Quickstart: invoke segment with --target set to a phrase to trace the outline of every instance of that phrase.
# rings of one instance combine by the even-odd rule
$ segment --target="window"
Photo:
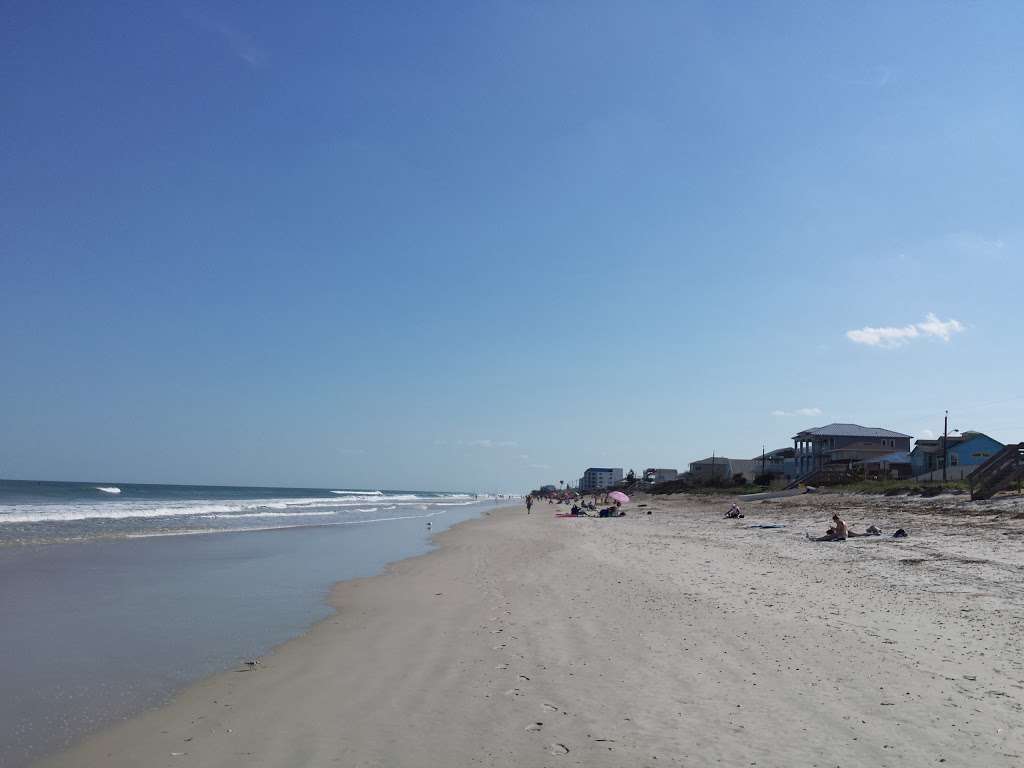
[[[950,465],[953,466],[957,466],[959,462],[957,454],[951,454],[950,457]]]

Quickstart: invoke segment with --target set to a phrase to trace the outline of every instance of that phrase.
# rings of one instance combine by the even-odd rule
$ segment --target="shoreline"
[[[343,595],[347,589],[356,588],[361,584],[391,576],[404,564],[435,556],[442,551],[445,538],[464,527],[484,523],[490,515],[516,508],[512,504],[482,510],[478,515],[455,523],[444,530],[431,534],[429,550],[384,563],[376,573],[339,580],[329,585],[323,599],[323,605],[329,611],[328,615],[316,619],[299,634],[272,645],[260,659],[260,666],[255,669],[262,671],[268,661],[287,651],[292,645],[310,641],[310,636],[326,625],[335,622],[342,607]],[[140,720],[157,717],[183,697],[232,683],[234,674],[251,671],[240,664],[236,669],[223,669],[203,676],[173,691],[167,699],[156,705],[130,715],[126,720],[105,725],[98,730],[84,735],[65,748],[36,757],[28,762],[27,766],[70,765],[85,765],[79,752],[87,749],[92,741],[115,737],[115,733]],[[149,764],[155,757],[149,756],[138,763],[129,761],[124,765]],[[97,759],[96,765],[107,765],[112,758],[107,755]],[[256,533],[268,532],[273,533],[283,529],[259,529]],[[223,531],[218,533],[237,534],[241,531]],[[319,526],[298,526],[303,529],[314,529]],[[184,757],[172,751],[167,756]]]
[[[27,766],[69,748],[105,728],[159,707],[190,686],[286,643],[335,613],[329,597],[338,582],[380,574],[389,564],[435,550],[432,538],[463,520],[476,518],[493,505],[457,505],[441,514],[426,512],[404,518],[356,524],[294,526],[247,532],[235,530],[206,535],[149,536],[65,542],[35,546],[0,547],[0,602],[8,622],[2,632],[5,654],[0,663],[6,696],[0,699],[0,765]]]
[[[190,687],[165,706],[88,738],[69,751],[43,760],[39,766],[146,766],[357,765],[362,766],[757,765],[1006,766],[1020,764],[1024,738],[1016,727],[1024,701],[1024,666],[1016,657],[1024,591],[1018,584],[1018,566],[1024,527],[1009,507],[997,523],[988,519],[1002,507],[985,506],[982,520],[885,500],[822,495],[749,506],[745,520],[722,521],[722,499],[645,498],[620,519],[555,519],[556,506],[505,507],[436,535],[436,550],[389,565],[381,575],[336,584],[330,596],[337,613],[279,647],[253,671],[222,673]],[[798,529],[818,524],[840,509],[855,526],[911,524],[909,539],[858,539],[839,545],[807,543]],[[988,559],[971,555],[972,547],[991,551]],[[782,524],[783,528],[751,528],[760,523]]]

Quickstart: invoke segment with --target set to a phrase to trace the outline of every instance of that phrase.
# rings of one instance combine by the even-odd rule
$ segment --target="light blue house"
[[[972,470],[1003,449],[1003,444],[984,434],[976,431],[966,431],[958,435],[952,435],[947,438],[945,452],[948,457],[950,471],[954,468]],[[943,469],[943,438],[917,440],[914,449],[911,453],[911,460],[915,476]]]

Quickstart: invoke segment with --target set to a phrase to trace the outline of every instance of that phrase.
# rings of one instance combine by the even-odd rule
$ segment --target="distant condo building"
[[[580,480],[580,492],[591,492],[606,489],[622,481],[623,477],[623,468],[588,468],[584,473]]]

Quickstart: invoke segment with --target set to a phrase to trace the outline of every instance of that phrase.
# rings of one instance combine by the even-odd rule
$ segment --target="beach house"
[[[945,454],[948,458],[947,479],[963,479],[975,468],[1003,449],[1003,444],[987,435],[978,431],[968,430],[958,434],[951,435],[946,438]],[[918,439],[911,454],[911,462],[915,476],[941,471],[945,462],[943,454],[943,437],[932,439]]]
[[[579,487],[581,492],[592,492],[605,489],[623,481],[623,468],[597,468],[593,467],[586,470],[580,480]]]
[[[752,459],[757,476],[767,475],[773,478],[792,480],[797,474],[795,454],[795,449],[790,447],[776,449],[754,457]]]
[[[756,460],[732,459],[719,455],[689,463],[689,474],[691,479],[697,483],[721,482],[732,483],[736,475],[742,475],[744,483],[752,483],[760,468],[760,459]]]
[[[884,456],[899,452],[910,452],[911,436],[891,430],[846,423],[835,423],[824,426],[804,430],[793,436],[797,472],[799,476],[830,467],[844,466],[851,467],[862,462],[876,460]]]
[[[669,468],[648,468],[644,470],[643,477],[644,481],[654,483],[660,483],[674,481],[678,478],[678,470]]]

